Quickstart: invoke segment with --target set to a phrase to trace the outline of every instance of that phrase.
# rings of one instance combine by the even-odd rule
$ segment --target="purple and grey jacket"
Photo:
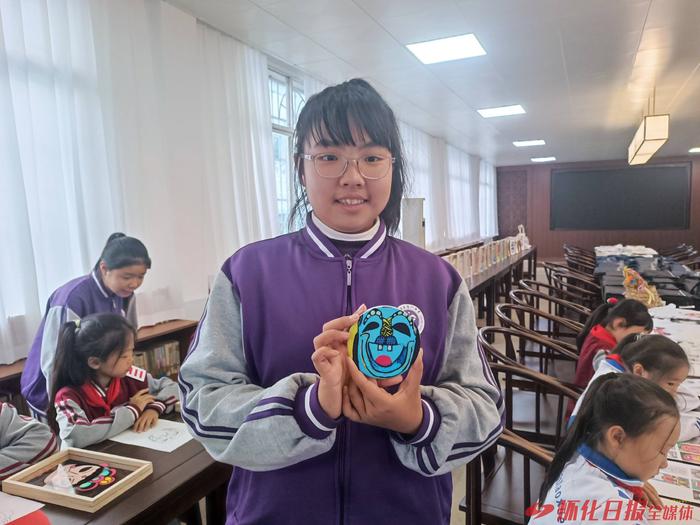
[[[451,471],[494,443],[501,432],[501,394],[477,345],[473,306],[465,284],[454,269],[435,255],[387,235],[384,223],[354,257],[344,257],[308,218],[306,229],[246,246],[226,261],[216,278],[190,351],[180,370],[182,416],[192,433],[215,459],[235,466],[227,497],[227,525],[261,524],[310,525],[389,523],[425,525],[449,524],[452,494]],[[312,365],[313,341],[325,322],[350,313],[364,302],[367,306],[413,304],[422,310],[426,324],[421,336],[425,367],[421,385],[423,422],[415,436],[400,435],[382,428],[329,418],[319,405],[315,384],[318,378]]]
[[[46,422],[46,411],[48,407],[48,393],[51,389],[50,380],[61,326],[67,321],[74,321],[91,314],[100,313],[116,313],[126,317],[133,326],[137,328],[137,317],[134,296],[124,299],[111,292],[102,282],[97,273],[93,271],[89,274],[70,281],[53,292],[48,301],[45,313],[30,350],[21,378],[21,391],[36,418]]]

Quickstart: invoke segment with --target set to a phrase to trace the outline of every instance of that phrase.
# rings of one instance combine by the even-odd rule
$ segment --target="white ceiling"
[[[331,85],[358,75],[367,79],[381,92],[402,120],[500,166],[526,164],[532,156],[556,156],[558,161],[588,161],[626,158],[627,147],[646,109],[650,93],[656,88],[656,112],[671,114],[671,138],[656,156],[685,155],[690,147],[700,146],[700,0],[167,0],[214,27]],[[403,45],[465,33],[474,33],[487,52],[486,56],[423,66]],[[521,104],[528,114],[484,120],[476,113],[476,108]],[[513,147],[512,140],[545,139],[548,145],[522,149]]]

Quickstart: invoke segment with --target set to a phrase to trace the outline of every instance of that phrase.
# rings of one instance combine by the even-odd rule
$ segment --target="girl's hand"
[[[353,421],[368,424],[411,435],[418,431],[421,424],[423,415],[420,394],[420,383],[423,371],[423,364],[422,359],[423,353],[422,348],[417,358],[395,394],[391,394],[379,386],[376,381],[368,378],[361,373],[351,359],[346,357],[346,367],[349,373],[350,380],[343,390],[343,397],[342,410],[344,415]]]
[[[315,351],[322,347],[328,347],[334,350],[340,351],[345,355],[347,352],[347,343],[349,336],[348,329],[358,321],[360,315],[366,310],[366,306],[363,304],[351,315],[337,318],[327,322],[323,325],[321,333],[315,337],[313,341]]]
[[[143,411],[147,404],[153,401],[156,398],[150,394],[148,389],[143,389],[135,393],[131,398],[129,402],[133,405],[139,408],[140,411]]]
[[[312,354],[312,361],[320,377],[318,384],[318,396],[320,405],[326,414],[333,419],[337,419],[341,415],[342,403],[342,388],[344,383],[345,373],[345,354],[327,347],[321,347]]]
[[[152,409],[145,409],[139,418],[135,422],[133,426],[133,430],[137,432],[142,432],[149,429],[154,426],[157,422],[159,418],[159,414],[156,410]]]
[[[311,357],[314,366],[319,375],[318,390],[319,403],[328,416],[334,419],[340,417],[342,409],[342,387],[346,380],[345,359],[347,352],[348,329],[357,321],[366,308],[363,304],[354,314],[338,318],[325,323],[321,333],[314,338],[314,346],[315,350]]]

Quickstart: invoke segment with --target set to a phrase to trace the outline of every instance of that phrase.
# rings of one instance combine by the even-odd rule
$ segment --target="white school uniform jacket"
[[[46,458],[57,450],[58,442],[55,436],[48,426],[33,419],[25,416],[19,415],[17,411],[12,405],[5,403],[0,403],[0,480],[16,473],[31,464]]]
[[[581,445],[572,459],[567,463],[559,477],[549,490],[544,501],[540,505],[540,511],[529,520],[529,525],[558,525],[563,522],[569,525],[585,525],[598,522],[634,525],[648,524],[643,511],[644,507],[639,500],[642,496],[643,481],[628,476],[612,461],[587,445]],[[567,517],[560,514],[566,505],[575,507]]]
[[[686,441],[694,438],[700,436],[700,420],[697,413],[691,411],[697,409],[700,404],[700,398],[691,390],[681,385],[675,397],[677,406],[681,415],[681,429],[679,441]],[[622,373],[627,371],[622,363],[609,356],[599,364],[594,374],[583,393],[578,400],[568,422],[568,426],[570,427],[578,411],[591,383],[599,377],[605,374],[612,373]]]

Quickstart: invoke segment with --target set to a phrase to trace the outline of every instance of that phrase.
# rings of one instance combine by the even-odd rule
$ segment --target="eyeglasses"
[[[322,178],[333,179],[340,178],[346,171],[350,162],[355,162],[357,170],[364,179],[371,180],[376,180],[384,178],[389,172],[392,165],[395,161],[394,157],[371,154],[363,157],[352,159],[330,153],[320,153],[315,155],[301,154],[302,159],[313,161],[315,171],[318,176]]]

